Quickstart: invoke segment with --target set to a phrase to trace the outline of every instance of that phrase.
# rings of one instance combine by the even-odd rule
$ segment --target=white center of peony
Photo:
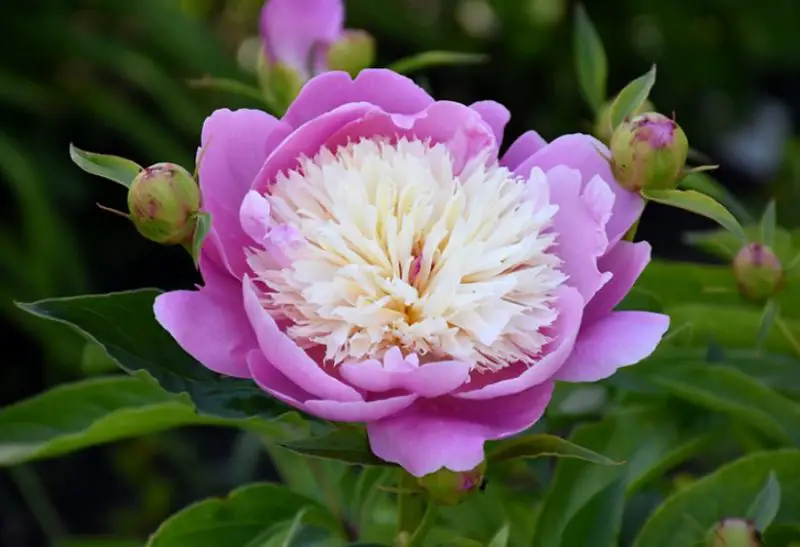
[[[487,166],[484,156],[471,162],[456,176],[447,147],[402,139],[398,142],[366,140],[300,160],[298,169],[278,176],[268,193],[272,231],[285,258],[282,268],[267,268],[261,250],[250,256],[250,264],[269,289],[263,296],[264,307],[278,320],[291,320],[285,332],[303,347],[323,346],[326,361],[336,364],[380,357],[393,346],[421,355],[423,361],[453,358],[473,363],[473,370],[496,370],[515,362],[534,363],[548,337],[540,331],[555,321],[554,290],[567,279],[557,268],[560,260],[549,251],[556,236],[546,231],[558,207],[549,204],[546,176],[536,168],[528,180],[522,180],[495,163]]]

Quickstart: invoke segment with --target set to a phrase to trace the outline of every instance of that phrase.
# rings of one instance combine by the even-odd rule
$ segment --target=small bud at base
[[[178,165],[167,163],[159,163],[145,169],[131,184],[128,194],[128,205],[130,217],[140,234],[154,242],[170,245],[184,243],[192,237],[195,225],[195,216],[201,207],[201,197],[199,187],[190,173]]]
[[[485,461],[471,471],[457,472],[444,468],[419,478],[418,483],[429,495],[432,502],[441,505],[456,505],[460,503],[476,491],[482,489],[486,465]]]
[[[763,547],[763,543],[760,534],[752,522],[746,520],[729,518],[731,519],[725,519],[718,523],[709,533],[706,540],[706,547]]]
[[[625,188],[632,191],[639,191],[643,189],[663,190],[676,188],[684,169],[688,153],[688,141],[684,132],[674,120],[657,113],[646,113],[624,122],[614,131],[610,143],[612,171],[618,183]]]
[[[732,266],[735,280],[740,294],[748,300],[758,303],[762,303],[771,297],[776,296],[783,288],[785,280],[784,272],[780,261],[771,248],[759,243],[750,243],[741,249],[734,259]]]

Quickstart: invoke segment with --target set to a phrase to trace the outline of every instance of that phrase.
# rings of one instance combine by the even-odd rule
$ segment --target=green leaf
[[[737,236],[742,244],[746,243],[747,237],[742,227],[733,215],[726,209],[712,198],[693,190],[645,190],[641,191],[644,198],[666,205],[683,209],[706,217],[716,222]]]
[[[175,393],[188,393],[199,412],[228,418],[244,418],[255,415],[271,419],[285,412],[284,406],[261,390],[250,380],[223,377],[207,369],[182,350],[170,335],[155,320],[153,309],[154,300],[161,292],[152,288],[133,291],[42,300],[37,302],[18,304],[22,309],[46,319],[57,321],[68,325],[90,340],[101,345],[109,356],[123,369],[130,373],[142,370],[147,371],[166,390]]]
[[[196,268],[199,267],[199,261],[203,243],[211,227],[212,219],[210,213],[204,212],[197,213],[195,230],[193,235],[191,253]]]
[[[765,345],[776,319],[779,315],[779,305],[775,299],[769,299],[765,305],[762,315],[761,322],[756,337],[756,342],[755,347],[758,349],[763,349]]]
[[[106,155],[84,151],[70,144],[70,157],[75,164],[87,173],[105,178],[111,180],[129,188],[134,180],[141,172],[143,168],[131,160],[111,155]]]
[[[775,518],[780,508],[781,496],[781,491],[780,484],[774,471],[770,471],[769,476],[761,491],[758,494],[745,515],[747,519],[753,521],[757,530],[763,533],[768,528]]]
[[[733,260],[742,246],[740,239],[728,230],[720,228],[718,229],[688,232],[683,236],[686,243],[727,261]],[[785,265],[794,255],[794,249],[790,232],[781,228],[776,228],[774,233],[772,249]],[[761,233],[760,226],[756,224],[742,225],[748,241],[757,241],[761,239]]]
[[[704,532],[723,518],[744,518],[753,499],[757,497],[772,471],[783,488],[781,506],[775,518],[775,523],[796,523],[800,514],[800,451],[796,449],[774,451],[758,453],[744,457],[723,467],[672,495],[654,512],[641,530],[633,547],[683,547],[703,541]]]
[[[608,68],[606,54],[601,40],[583,5],[576,5],[575,13],[573,43],[575,66],[582,94],[594,113],[598,113],[606,98],[606,88]]]
[[[574,458],[602,465],[618,465],[623,462],[616,462],[602,455],[572,443],[557,436],[544,434],[533,434],[510,438],[494,443],[487,451],[487,460],[492,463],[522,458],[528,459],[549,456],[564,458]]]
[[[488,59],[488,56],[481,54],[446,51],[428,51],[401,59],[389,65],[389,69],[401,74],[409,74],[427,68],[446,65],[476,64],[484,62]]]
[[[502,527],[492,539],[489,543],[487,547],[507,547],[509,539],[509,525],[507,524]]]
[[[323,436],[279,443],[280,445],[296,453],[317,458],[337,460],[345,463],[369,466],[387,466],[392,465],[374,455],[370,449],[366,434],[363,428],[357,427],[344,427]]]
[[[800,405],[787,398],[753,378],[732,368],[689,365],[663,368],[651,377],[652,381],[674,395],[701,406],[718,412],[722,412],[754,427],[766,435],[780,442],[800,444]]]
[[[39,459],[52,457],[96,445],[177,427],[200,425],[209,425],[248,428],[267,435],[279,435],[283,432],[281,423],[256,417],[245,419],[226,419],[199,415],[187,395],[177,395],[166,392],[144,371],[133,377],[123,376],[96,378],[59,386],[34,397],[4,408],[0,412],[0,466],[8,466]]]
[[[150,538],[147,547],[218,547],[222,545],[229,547],[259,547],[272,546],[271,539],[280,533],[281,541],[291,535],[285,532],[296,530],[294,524],[298,513],[303,511],[302,519],[304,523],[341,534],[341,526],[335,518],[325,507],[311,499],[295,493],[277,484],[264,483],[251,485],[235,490],[223,499],[208,499],[190,506],[167,519]]]
[[[59,541],[53,545],[56,547],[143,547],[144,543],[140,540],[135,540],[95,538],[70,538],[70,539]]]
[[[749,224],[754,222],[753,218],[744,205],[738,200],[736,196],[720,183],[705,173],[690,173],[680,180],[679,184],[679,188],[687,190],[695,190],[701,193],[705,194],[719,202],[725,207],[730,210],[733,215],[743,223]]]
[[[634,80],[625,86],[619,93],[612,104],[610,110],[611,127],[612,131],[623,122],[626,118],[639,109],[648,98],[656,79],[656,65],[652,65],[651,69],[645,74]]]
[[[760,239],[761,243],[767,246],[772,247],[774,244],[775,233],[777,225],[776,214],[776,205],[775,200],[771,200],[767,206],[763,214],[760,225],[761,231],[761,235]]]

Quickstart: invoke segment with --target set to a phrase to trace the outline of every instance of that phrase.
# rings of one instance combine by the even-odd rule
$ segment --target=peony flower
[[[188,353],[218,374],[254,380],[265,392],[307,413],[327,420],[365,423],[373,453],[419,477],[444,468],[457,472],[470,470],[482,463],[484,442],[526,430],[542,416],[556,381],[587,382],[599,380],[651,354],[669,325],[666,315],[633,311],[613,311],[650,260],[650,244],[621,241],[643,210],[643,199],[615,183],[602,144],[586,134],[565,135],[549,143],[530,130],[498,157],[509,112],[497,102],[483,101],[470,106],[434,99],[410,80],[390,70],[365,70],[354,80],[344,72],[329,72],[309,80],[281,120],[256,110],[217,110],[203,124],[202,145],[207,147],[199,172],[204,209],[212,215],[212,228],[201,252],[200,267],[205,284],[196,291],[166,292],[155,301],[156,318]]]

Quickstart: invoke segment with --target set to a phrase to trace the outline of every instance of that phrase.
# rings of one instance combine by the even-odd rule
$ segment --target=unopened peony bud
[[[486,465],[485,461],[472,470],[464,472],[457,472],[444,468],[418,479],[419,484],[429,495],[432,502],[442,505],[456,505],[462,502],[472,493],[482,488],[484,481],[484,476]]]
[[[611,126],[611,107],[614,101],[609,99],[601,108],[596,119],[594,131],[596,137],[604,143],[609,143],[612,137],[613,130]],[[645,100],[642,105],[631,114],[632,118],[646,112],[650,112],[655,110],[654,106],[649,100]]]
[[[647,113],[624,122],[614,131],[610,142],[612,168],[615,178],[625,188],[632,191],[638,191],[644,189],[673,189],[677,186],[684,168],[688,152],[688,141],[684,132],[674,120],[657,113]]]
[[[303,75],[296,69],[288,64],[278,63],[270,63],[266,56],[262,54],[259,59],[258,64],[258,74],[260,83],[264,92],[273,102],[275,107],[279,109],[281,113],[285,111],[292,102],[297,96],[302,88],[304,83]]]
[[[131,184],[128,195],[128,205],[131,219],[139,232],[149,240],[159,243],[172,245],[185,242],[192,237],[196,221],[195,216],[201,206],[201,197],[199,187],[190,173],[178,165],[167,163],[159,163],[145,169]]]
[[[746,299],[757,302],[762,302],[773,296],[777,295],[783,288],[785,279],[784,272],[780,261],[771,248],[760,243],[750,243],[739,251],[733,262],[733,272],[739,291]]]
[[[725,519],[718,523],[709,533],[706,542],[706,547],[763,547],[763,543],[761,537],[752,522],[740,519]]]
[[[327,53],[327,63],[329,70],[343,70],[355,77],[361,70],[371,67],[375,59],[375,42],[373,37],[365,31],[359,30],[347,30],[340,39],[332,44]]]

